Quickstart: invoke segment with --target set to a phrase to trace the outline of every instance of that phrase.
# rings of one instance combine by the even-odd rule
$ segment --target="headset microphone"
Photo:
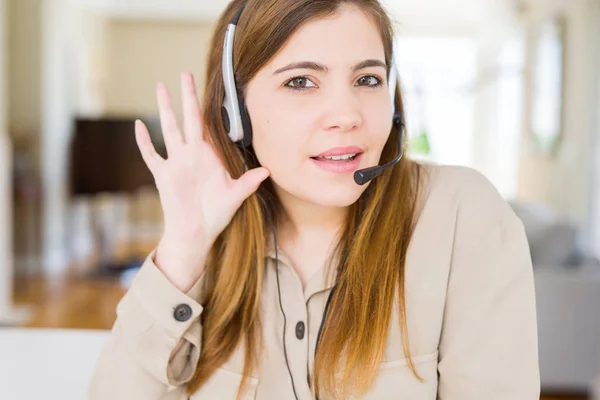
[[[354,172],[354,181],[359,185],[363,185],[378,176],[381,175],[386,168],[391,167],[398,163],[401,159],[403,154],[402,137],[403,122],[401,113],[395,113],[394,118],[394,125],[398,131],[399,153],[397,157],[393,160],[381,166],[377,166],[365,168]]]

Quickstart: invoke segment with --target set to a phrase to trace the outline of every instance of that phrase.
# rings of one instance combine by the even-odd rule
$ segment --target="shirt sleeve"
[[[88,393],[88,398],[93,400],[144,399],[165,399],[173,400],[186,399],[183,385],[193,377],[200,354],[202,331],[200,318],[204,307],[198,302],[204,296],[204,275],[199,279],[188,293],[183,293],[173,285],[169,281],[154,263],[155,250],[148,257],[136,275],[130,288],[117,306],[117,317],[108,340],[99,357]]]
[[[528,243],[522,223],[498,192],[481,176],[475,176],[458,207],[442,332],[440,343],[438,400],[539,400],[540,392],[535,294],[533,272]]]

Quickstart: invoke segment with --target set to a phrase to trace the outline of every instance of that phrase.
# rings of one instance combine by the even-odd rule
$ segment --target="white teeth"
[[[330,156],[321,157],[329,160],[345,160],[350,159],[356,156],[356,154],[348,154],[348,155]]]

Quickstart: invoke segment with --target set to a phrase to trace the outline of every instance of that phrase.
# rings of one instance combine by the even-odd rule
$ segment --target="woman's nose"
[[[351,90],[336,90],[329,98],[325,100],[324,115],[324,121],[325,129],[329,130],[348,131],[361,127],[363,121],[359,101],[355,94],[351,93]]]

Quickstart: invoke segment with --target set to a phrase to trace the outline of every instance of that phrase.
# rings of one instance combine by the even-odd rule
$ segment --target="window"
[[[410,156],[416,158],[446,164],[473,165],[474,109],[474,94],[472,90],[477,74],[477,50],[475,42],[470,38],[417,37],[397,39],[396,59],[405,101],[407,129],[410,143]]]

